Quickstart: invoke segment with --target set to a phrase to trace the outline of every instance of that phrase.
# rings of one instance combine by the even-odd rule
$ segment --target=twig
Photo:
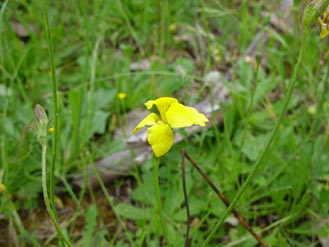
[[[225,197],[217,188],[211,181],[208,177],[200,168],[190,156],[186,153],[184,153],[185,156],[191,163],[199,172],[211,187],[222,201],[223,201],[226,206],[229,207],[230,205],[229,201],[225,198]],[[252,229],[246,222],[244,218],[243,218],[233,207],[232,212],[240,222],[250,233],[262,246],[267,247],[268,245],[262,240],[260,236],[255,233]]]
[[[186,183],[185,166],[186,168],[185,159],[185,154],[184,149],[181,150],[182,154],[182,175],[183,187],[185,203],[187,214],[187,227],[186,234],[185,247],[188,247],[188,242],[190,226],[191,219],[190,218],[190,214],[188,200],[186,188]]]

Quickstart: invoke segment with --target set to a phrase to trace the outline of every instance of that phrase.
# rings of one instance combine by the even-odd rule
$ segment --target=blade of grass
[[[43,0],[42,3],[44,18],[44,22],[47,36],[47,40],[49,57],[49,61],[51,69],[52,93],[53,108],[54,120],[54,133],[53,137],[52,158],[49,175],[49,190],[50,202],[48,198],[46,175],[46,156],[47,145],[42,145],[42,163],[44,196],[44,198],[49,214],[52,219],[58,233],[68,246],[72,246],[71,242],[65,236],[62,232],[59,226],[58,221],[55,203],[54,193],[55,181],[54,183],[55,175],[54,177],[55,170],[57,151],[57,145],[59,132],[58,123],[57,93],[56,72],[54,58],[53,45],[49,21],[47,6],[47,0]]]
[[[288,85],[287,92],[285,98],[284,105],[281,111],[278,119],[266,144],[264,149],[259,156],[254,166],[246,180],[240,188],[236,195],[234,197],[229,207],[225,211],[221,217],[216,225],[206,239],[202,246],[207,246],[209,242],[213,237],[218,230],[223,224],[225,219],[232,210],[235,205],[245,190],[256,173],[258,169],[262,164],[265,157],[270,151],[271,145],[278,131],[285,114],[292,95],[293,90],[295,86],[295,81],[296,83],[298,73],[302,60],[305,50],[305,46],[307,35],[303,35],[300,48],[299,53],[296,64],[294,68],[292,77]]]
[[[185,247],[188,247],[188,243],[190,226],[191,221],[188,200],[186,188],[186,179],[185,170],[186,166],[185,161],[185,154],[184,149],[181,150],[182,156],[182,177],[183,187],[185,203],[187,214],[187,225],[186,234]]]
[[[90,160],[92,165],[92,168],[94,172],[102,190],[113,211],[121,226],[126,232],[127,237],[132,247],[133,245],[134,247],[134,242],[129,233],[127,227],[125,223],[117,211],[115,206],[113,197],[109,194],[103,181],[92,160]]]
[[[208,177],[195,162],[186,152],[185,154],[182,150],[182,153],[191,163],[198,171],[207,182],[210,186],[215,192],[218,196],[224,203],[228,208],[230,205],[229,201],[228,201],[225,197],[217,188],[211,181]],[[256,234],[253,230],[247,223],[243,217],[242,217],[233,207],[232,212],[236,217],[239,221],[249,232],[262,246],[266,247],[267,245],[261,238],[261,237]]]

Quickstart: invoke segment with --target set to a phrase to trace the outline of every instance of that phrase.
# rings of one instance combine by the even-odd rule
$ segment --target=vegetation
[[[0,246],[174,246],[260,246],[258,241],[237,219],[237,211],[268,246],[327,246],[329,239],[329,106],[328,79],[329,75],[327,13],[320,22],[320,30],[314,22],[319,14],[308,8],[307,17],[302,18],[305,2],[296,0],[291,7],[283,4],[290,1],[204,0],[174,1],[139,0],[73,1],[5,0],[0,5],[0,163]],[[132,136],[132,131],[143,118],[142,114],[135,114],[135,119],[130,119],[130,113],[142,111],[144,102],[165,96],[174,97],[190,106],[210,96],[213,105],[213,91],[218,85],[228,90],[229,96],[222,102],[215,102],[216,111],[211,115],[207,127],[191,133],[183,129],[173,131],[183,136],[183,140],[175,144],[161,159],[149,158],[112,181],[103,181],[104,175],[112,171],[113,166],[122,167],[125,161],[117,162],[105,170],[94,165],[98,160],[127,149],[126,140]],[[183,165],[182,148],[232,206],[228,207],[194,166],[187,159]],[[188,199],[190,219],[188,224],[184,192]],[[185,171],[186,190],[182,181],[182,165]],[[95,187],[90,178],[95,176],[100,186]],[[329,0],[320,0],[320,4],[327,7]],[[210,74],[221,76],[209,81]],[[129,153],[135,158],[135,147]],[[189,225],[189,236],[186,241],[186,230]]]

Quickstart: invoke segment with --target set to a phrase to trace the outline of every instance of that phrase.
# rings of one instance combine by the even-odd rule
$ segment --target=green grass
[[[152,160],[148,161],[130,172],[130,177],[122,177],[100,189],[91,189],[87,179],[93,171],[85,169],[89,163],[124,149],[123,141],[115,138],[113,131],[118,128],[125,129],[125,113],[142,107],[145,101],[162,96],[173,96],[186,103],[203,99],[210,90],[205,87],[203,78],[210,70],[219,70],[230,92],[231,100],[220,106],[223,120],[219,126],[214,126],[205,131],[187,136],[183,142],[177,144],[161,160],[159,171],[160,191],[164,218],[167,223],[168,236],[176,246],[183,246],[185,241],[186,217],[181,177],[181,147],[191,156],[227,198],[231,202],[252,170],[269,137],[284,104],[284,96],[297,59],[299,34],[287,34],[268,27],[269,19],[261,15],[263,11],[274,11],[280,1],[214,1],[210,0],[172,1],[145,0],[141,1],[67,1],[48,1],[50,26],[53,42],[58,101],[58,144],[55,171],[55,190],[62,190],[54,196],[58,206],[59,221],[75,246],[159,246],[164,236],[156,211],[157,202],[155,197]],[[329,235],[329,228],[325,221],[328,217],[329,141],[328,45],[327,38],[321,39],[315,26],[306,40],[306,48],[290,103],[269,152],[264,158],[260,168],[237,202],[236,208],[255,230],[262,233],[264,241],[271,246],[321,246],[319,240]],[[47,39],[41,2],[36,0],[3,1],[0,5],[0,136],[1,150],[0,181],[8,189],[0,197],[0,247],[6,239],[24,246],[57,246],[57,234],[52,230],[46,231],[42,239],[39,233],[43,222],[50,226],[42,200],[41,165],[41,149],[33,129],[34,104],[42,104],[52,122],[50,126],[55,126]],[[201,246],[224,213],[225,206],[193,167],[187,164],[187,189],[192,219],[190,246]],[[229,215],[224,224],[211,240],[209,246],[257,246],[256,242],[241,225],[230,224],[234,215]],[[256,67],[245,59],[246,49],[261,29],[269,34],[265,47],[257,47],[264,57],[258,75],[258,85],[250,115],[248,109],[256,76]],[[130,64],[144,59],[150,61],[150,69],[131,71]],[[13,23],[21,23],[29,33],[28,38],[19,37],[12,27]],[[82,188],[73,188],[72,179],[80,174],[85,178]],[[178,65],[184,69],[187,75],[183,78],[176,69]],[[116,96],[121,91],[128,96],[122,101]],[[47,155],[47,164],[51,164],[52,158],[50,151]],[[316,107],[315,115],[308,109],[312,106]],[[295,22],[291,28],[296,31],[299,24]],[[240,154],[242,135],[245,140]],[[53,143],[49,137],[49,151]],[[169,27],[176,24],[176,31]],[[231,78],[225,77],[229,70]]]

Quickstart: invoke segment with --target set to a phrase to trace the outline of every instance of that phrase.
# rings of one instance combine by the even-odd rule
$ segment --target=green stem
[[[79,95],[77,104],[78,106],[76,110],[77,112],[76,114],[72,113],[73,117],[75,115],[77,116],[72,118],[73,122],[72,146],[72,151],[69,162],[72,163],[76,160],[81,147],[80,137],[81,119],[83,107],[83,100],[85,93],[83,92],[88,91],[88,82],[87,84],[88,73],[90,44],[89,37],[89,25],[87,13],[85,0],[80,0],[80,7],[82,14],[83,18],[83,22],[85,30],[85,54],[84,67],[82,75],[82,85],[77,91]]]
[[[209,26],[205,12],[205,5],[204,0],[201,0],[201,14],[202,20],[205,30],[206,34],[207,52],[207,58],[206,65],[204,70],[204,74],[205,74],[210,70],[211,66],[211,47],[209,33]]]
[[[1,151],[0,149],[1,154],[2,168],[2,172],[0,172],[0,184],[4,184],[7,185],[7,175],[9,167],[7,162],[6,151],[6,128],[5,121],[7,114],[9,97],[8,96],[8,88],[6,84],[5,85],[5,97],[2,115],[1,120],[2,134]],[[4,2],[0,11],[0,29],[2,32],[3,28],[3,18],[4,12],[8,3],[8,0]],[[0,38],[0,60],[1,64],[4,64],[3,53],[4,48],[2,42],[3,35]]]
[[[49,20],[47,8],[47,0],[43,0],[43,5],[44,19],[47,36],[48,49],[49,55],[49,59],[51,70],[52,91],[53,103],[54,125],[53,145],[52,148],[52,160],[50,168],[49,181],[50,198],[50,202],[54,211],[54,216],[57,223],[57,217],[54,196],[54,176],[56,161],[57,146],[58,138],[58,120],[57,97],[57,86],[56,81],[55,66],[53,50],[53,46],[51,33],[49,24]]]
[[[246,137],[246,135],[249,125],[249,119],[252,109],[253,106],[256,89],[258,85],[258,77],[259,67],[259,63],[257,63],[255,79],[255,84],[251,87],[253,87],[252,90],[251,99],[249,104],[248,111],[246,116],[246,120],[247,120],[245,125],[241,142],[238,153],[236,157],[236,163],[239,160],[243,149]]]
[[[47,144],[46,142],[42,144],[42,182],[44,194],[44,198],[47,209],[50,216],[58,234],[64,241],[69,247],[73,246],[70,241],[62,232],[59,226],[57,216],[55,203],[54,192],[54,177],[56,161],[57,150],[58,134],[59,130],[58,125],[58,120],[57,97],[57,90],[56,75],[53,48],[52,38],[49,24],[49,20],[47,8],[47,0],[43,0],[43,8],[45,27],[47,35],[48,50],[49,54],[49,59],[51,70],[52,91],[53,103],[54,125],[54,130],[52,152],[52,160],[50,168],[49,179],[49,189],[50,201],[48,196],[46,178],[46,156]]]
[[[167,230],[164,220],[162,212],[161,199],[160,194],[159,179],[158,175],[159,171],[160,159],[155,157],[154,175],[154,179],[155,191],[157,202],[158,211],[163,232],[167,245],[170,246],[169,241]]]
[[[306,35],[303,35],[300,49],[296,65],[295,65],[292,77],[288,85],[288,90],[285,97],[284,105],[281,111],[278,119],[273,130],[269,139],[267,142],[265,147],[263,151],[259,156],[252,170],[246,180],[237,193],[233,199],[229,207],[225,211],[219,221],[215,226],[205,241],[202,246],[206,246],[218,230],[222,225],[225,219],[232,210],[254,176],[258,169],[261,165],[266,155],[269,153],[271,145],[278,131],[286,111],[291,98],[292,93],[294,88],[298,73],[302,60],[305,51],[305,47]]]
[[[110,205],[115,215],[123,229],[127,232],[128,230],[126,225],[124,221],[121,217],[119,213],[117,211],[116,206],[115,206],[113,197],[109,194],[104,183],[95,166],[93,162],[91,161],[92,168],[101,187],[104,193],[106,198]],[[127,236],[131,246],[134,246],[134,242],[128,232]]]
[[[129,31],[131,34],[131,35],[135,41],[142,54],[146,54],[145,53],[143,46],[142,46],[138,36],[127,14],[124,6],[121,1],[116,1],[117,5],[118,8],[124,20],[125,21]]]
[[[255,96],[255,94],[258,84],[258,79],[259,67],[260,63],[258,61],[257,64],[255,78],[255,83],[252,87],[251,99],[250,100],[248,109],[246,117],[246,124],[245,124],[243,132],[240,146],[237,154],[235,158],[235,164],[237,164],[238,163],[242,153],[243,148],[245,143],[247,132],[249,125],[249,119],[251,114]],[[233,169],[236,171],[235,178],[236,176],[237,185],[240,186],[240,183],[238,177],[238,173],[237,169]]]
[[[62,232],[58,224],[58,222],[53,212],[51,207],[50,202],[48,195],[47,187],[46,170],[46,158],[47,146],[46,142],[42,144],[42,183],[44,200],[46,207],[48,213],[55,227],[58,234],[64,241],[69,247],[71,247],[73,246],[70,242]]]

